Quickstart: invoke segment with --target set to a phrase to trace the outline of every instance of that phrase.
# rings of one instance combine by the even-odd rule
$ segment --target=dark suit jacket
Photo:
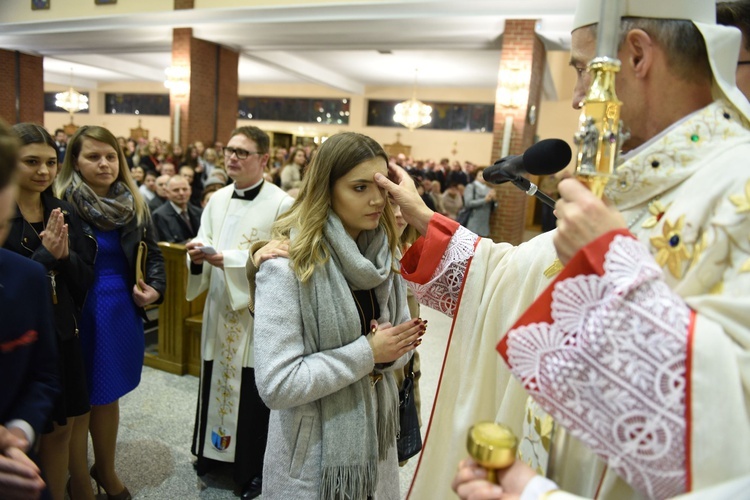
[[[5,425],[9,420],[20,419],[29,423],[39,437],[59,392],[56,342],[49,280],[42,265],[8,250],[0,248],[0,317],[3,323],[0,332],[0,424]]]
[[[157,240],[175,243],[182,243],[195,237],[199,229],[202,209],[194,206],[188,202],[187,208],[188,214],[192,227],[192,231],[177,213],[168,201],[152,212],[152,218],[157,231]]]
[[[168,200],[157,195],[156,194],[152,200],[148,202],[148,206],[151,213],[152,213],[158,208],[164,204],[168,203]]]

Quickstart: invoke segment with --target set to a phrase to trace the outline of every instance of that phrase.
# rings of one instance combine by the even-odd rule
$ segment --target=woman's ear
[[[656,46],[654,41],[648,33],[640,29],[634,29],[629,31],[626,35],[622,45],[621,58],[621,64],[629,66],[634,75],[638,78],[644,78],[650,70],[654,62]]]

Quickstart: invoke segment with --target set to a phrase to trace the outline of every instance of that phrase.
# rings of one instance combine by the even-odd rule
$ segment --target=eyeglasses
[[[750,60],[745,60],[747,61],[738,61],[737,63],[738,67],[740,65],[745,65],[750,64]]]
[[[223,152],[224,156],[228,158],[232,156],[232,154],[236,154],[238,159],[242,160],[246,159],[249,155],[261,154],[258,152],[251,152],[240,148],[224,147]]]

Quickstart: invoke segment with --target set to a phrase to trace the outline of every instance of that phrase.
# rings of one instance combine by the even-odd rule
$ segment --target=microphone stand
[[[528,180],[525,177],[519,176],[512,179],[509,179],[512,184],[520,189],[530,196],[534,196],[544,204],[554,209],[555,207],[555,200],[554,200],[543,192],[538,190],[538,186]]]

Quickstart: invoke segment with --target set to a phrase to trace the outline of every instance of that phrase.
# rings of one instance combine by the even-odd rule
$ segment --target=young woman
[[[86,294],[94,279],[93,269],[96,247],[93,237],[84,227],[70,204],[52,197],[51,186],[58,171],[56,143],[43,127],[29,123],[20,123],[11,127],[21,142],[17,172],[18,189],[16,211],[11,230],[3,247],[40,263],[45,267],[49,281],[51,296],[38,298],[52,302],[57,342],[58,368],[62,391],[54,406],[51,421],[41,438],[39,456],[53,500],[63,500],[69,464],[69,447],[72,431],[80,420],[88,421],[89,403],[85,371],[79,335],[80,317]]]
[[[485,182],[483,175],[484,167],[477,167],[475,180],[467,185],[463,195],[464,207],[472,209],[466,227],[477,235],[484,237],[488,237],[490,233],[490,216],[496,205],[497,194],[495,190]]]
[[[125,167],[123,154],[111,132],[99,126],[83,126],[70,138],[68,153],[55,185],[57,194],[72,204],[80,217],[92,227],[98,246],[94,283],[85,304],[80,329],[92,408],[89,427],[96,461],[90,472],[98,487],[104,489],[110,499],[129,499],[130,494],[115,472],[115,456],[119,414],[119,399],[139,384],[144,352],[143,307],[161,301],[166,283],[163,259],[154,237],[155,233],[146,204]],[[87,441],[85,433],[74,433],[71,453],[72,461],[84,465],[82,478],[80,467],[72,472],[71,492],[74,499],[91,497],[91,491],[85,472]],[[144,277],[136,282],[136,259],[140,242],[145,242],[148,249]]]
[[[307,157],[304,148],[298,148],[292,150],[290,157],[291,159],[290,163],[283,167],[280,173],[281,187],[284,191],[289,191],[289,190],[300,187],[303,171],[307,164]]]
[[[294,206],[275,224],[274,235],[277,240],[289,239],[289,258],[268,259],[259,269],[255,299],[254,351],[258,391],[271,410],[263,478],[263,498],[399,498],[398,464],[395,445],[398,426],[398,391],[392,371],[404,367],[425,328],[421,319],[409,319],[404,282],[397,271],[399,242],[392,210],[384,193],[372,181],[376,171],[386,175],[388,157],[373,139],[353,132],[333,135],[319,149],[306,174]]]

